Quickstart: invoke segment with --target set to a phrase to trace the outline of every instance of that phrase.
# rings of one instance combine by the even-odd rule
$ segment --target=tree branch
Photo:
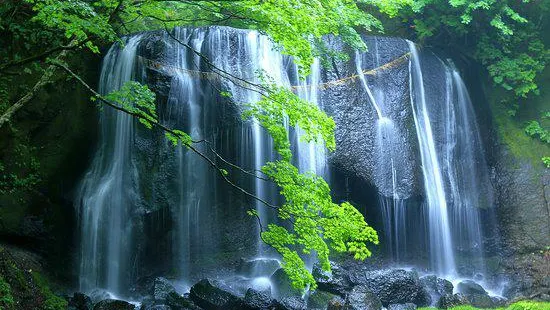
[[[8,122],[9,122],[13,115],[32,99],[38,92],[42,87],[52,82],[52,78],[54,73],[57,66],[51,63],[45,70],[43,74],[36,84],[34,85],[30,91],[21,98],[14,104],[7,109],[0,117],[0,129]],[[69,49],[64,49],[53,61],[59,61],[64,58],[65,58],[68,53]],[[74,47],[79,43],[74,39],[67,47]]]
[[[157,120],[152,121],[152,120],[138,113],[133,112],[122,107],[106,99],[92,88],[74,72],[64,64],[58,61],[53,63],[52,65],[59,67],[66,71],[71,76],[74,78],[98,99],[114,109],[133,116],[139,119],[145,120],[163,131],[171,134],[177,137],[182,137],[179,133],[170,128],[169,128],[162,124]],[[202,158],[213,168],[214,168],[224,181],[245,195],[260,202],[266,206],[277,210],[279,207],[270,203],[263,199],[249,192],[236,184],[227,177],[225,170],[221,168],[210,158],[197,149],[191,144],[185,145],[185,146]]]

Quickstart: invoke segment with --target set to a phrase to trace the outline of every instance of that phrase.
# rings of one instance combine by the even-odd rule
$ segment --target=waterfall
[[[374,201],[365,202],[368,222],[374,208],[379,207],[385,238],[383,242],[393,262],[411,265],[424,263],[417,252],[428,253],[431,269],[440,275],[454,277],[459,274],[461,257],[483,256],[483,246],[479,207],[491,207],[492,199],[488,171],[471,101],[463,81],[454,67],[418,51],[414,45],[398,39],[368,38],[369,53],[355,52],[355,58],[336,73],[314,61],[309,77],[300,77],[298,67],[290,57],[282,55],[268,38],[255,31],[239,30],[226,27],[177,28],[172,33],[158,32],[145,33],[126,38],[123,45],[115,44],[105,56],[99,85],[102,95],[118,89],[127,81],[135,80],[148,84],[157,94],[157,112],[163,125],[187,131],[196,142],[195,148],[209,159],[225,168],[236,185],[273,205],[282,202],[277,188],[259,172],[264,163],[277,159],[272,140],[256,120],[243,121],[240,117],[247,104],[262,99],[253,85],[241,82],[259,83],[258,70],[279,86],[290,87],[300,97],[326,110],[346,133],[339,140],[352,133],[353,126],[342,117],[352,113],[362,133],[353,137],[352,150],[346,153],[348,159],[357,153],[372,160],[369,183],[378,191]],[[188,285],[204,276],[228,276],[223,262],[245,259],[259,262],[249,278],[265,286],[277,254],[261,242],[257,220],[246,215],[247,210],[256,210],[263,225],[277,221],[276,212],[225,183],[203,158],[181,145],[174,147],[164,137],[163,131],[140,128],[132,117],[106,107],[101,111],[99,147],[89,169],[81,182],[77,197],[80,232],[80,291],[102,288],[125,296],[134,283],[153,275],[164,275]],[[322,145],[300,141],[302,128],[289,128],[289,135],[294,155],[293,162],[302,173],[312,172],[329,179],[329,159]],[[324,90],[330,80],[344,78],[349,75],[354,77],[334,92]],[[484,264],[482,259],[471,264],[474,273],[483,274]],[[248,173],[227,166],[218,156],[241,167]],[[385,66],[396,59],[404,59],[410,50],[409,61]],[[344,92],[355,94],[358,104],[344,101],[349,98]],[[220,70],[233,77],[219,77]],[[426,64],[428,58],[439,65]]]
[[[423,177],[427,203],[429,229],[428,233],[430,247],[429,252],[431,263],[436,272],[443,275],[452,276],[456,275],[456,267],[454,259],[454,250],[452,242],[449,216],[444,183],[434,139],[434,135],[428,110],[427,101],[419,55],[414,43],[408,42],[411,54],[411,58],[409,63],[411,102],[421,157]]]
[[[107,288],[116,292],[126,285],[128,277],[127,273],[130,263],[132,251],[131,235],[132,227],[131,216],[136,194],[133,187],[128,185],[137,181],[132,161],[132,141],[134,133],[134,120],[132,116],[105,107],[101,114],[100,144],[90,168],[80,186],[76,200],[79,204],[78,215],[80,230],[80,291],[87,291],[94,288]],[[138,35],[125,40],[125,45],[122,49],[118,45],[111,47],[104,60],[99,85],[99,93],[105,94],[118,89],[126,82],[138,78],[136,67],[136,50],[142,36]]]
[[[452,207],[450,215],[455,247],[458,251],[465,252],[470,257],[476,257],[477,261],[470,258],[469,263],[478,275],[482,275],[485,271],[485,264],[483,258],[483,251],[482,232],[480,220],[480,209],[490,207],[492,203],[492,191],[490,187],[490,178],[475,115],[468,91],[460,75],[453,65],[446,66],[447,95],[445,108],[442,113],[445,125],[443,144],[445,146],[442,155],[442,168],[448,184],[449,203]]]
[[[166,266],[158,266],[159,271],[167,270],[186,286],[200,270],[195,267],[216,253],[227,251],[231,243],[224,234],[232,235],[220,220],[229,214],[220,206],[236,204],[239,214],[246,214],[247,209],[255,208],[263,225],[277,220],[275,212],[260,202],[243,196],[219,179],[205,160],[181,145],[174,148],[159,132],[135,127],[133,118],[107,108],[102,112],[102,143],[88,174],[84,177],[79,195],[82,233],[80,281],[83,292],[98,287],[119,294],[126,294],[129,284],[136,281],[145,271],[138,265],[161,259]],[[226,159],[256,174],[258,178],[231,173],[236,183],[263,200],[277,205],[281,199],[274,184],[265,180],[259,171],[266,162],[277,159],[271,138],[256,120],[241,122],[239,114],[247,105],[262,98],[252,85],[243,85],[239,79],[260,83],[258,71],[262,72],[276,84],[286,87],[299,84],[298,96],[319,105],[316,86],[320,80],[320,66],[318,60],[311,67],[312,74],[306,79],[299,77],[298,68],[290,58],[279,53],[269,39],[257,32],[220,27],[177,28],[171,33],[137,35],[128,39],[124,49],[115,44],[104,59],[100,89],[105,94],[120,87],[125,81],[136,78],[156,87],[166,87],[165,102],[158,102],[157,111],[161,122],[167,126],[184,130],[195,140],[209,141],[195,145],[197,150],[217,162],[211,148]],[[324,175],[326,163],[323,147],[314,143],[300,142],[301,129],[291,130],[296,164],[302,172],[311,171]],[[274,257],[275,253],[261,242],[256,219],[250,219],[252,226],[247,231],[245,244],[255,239],[255,248],[242,252],[236,249],[238,255],[254,258]],[[160,54],[163,61],[145,69],[135,65],[140,60],[148,62],[147,53]],[[210,78],[216,69],[231,74],[234,78]],[[145,234],[150,231],[160,232],[163,239],[154,242]],[[256,269],[256,276],[269,277],[269,269]],[[169,259],[153,252],[171,251]],[[220,91],[230,92],[230,99],[220,95]],[[176,41],[189,45],[192,50]]]

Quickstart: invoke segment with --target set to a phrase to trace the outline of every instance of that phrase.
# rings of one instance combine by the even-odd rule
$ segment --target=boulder
[[[237,273],[243,276],[251,278],[254,277],[270,277],[275,271],[281,267],[279,261],[275,259],[265,258],[260,258],[248,260],[241,258],[241,259],[237,268]]]
[[[75,292],[73,295],[73,297],[69,298],[68,303],[68,309],[71,310],[91,310],[93,306],[93,304],[91,298],[83,293]]]
[[[431,300],[430,296],[422,284],[416,272],[397,269],[389,269],[391,270],[371,271],[364,271],[358,274],[355,274],[350,278],[353,284],[366,285],[379,297],[383,305],[413,303],[419,306],[426,306],[430,305]]]
[[[290,297],[285,297],[281,299],[282,300],[276,302],[275,309],[278,310],[306,310],[307,306],[305,302],[301,297],[295,296],[288,296]]]
[[[167,279],[162,277],[159,277],[154,280],[152,295],[155,301],[156,300],[166,300],[169,294],[172,293],[176,293],[176,291],[172,284]]]
[[[506,298],[498,296],[491,296],[491,299],[495,307],[505,307],[506,305],[508,300]]]
[[[327,309],[329,303],[333,298],[337,296],[331,293],[319,290],[315,290],[312,294],[311,293],[307,301],[308,309]]]
[[[122,300],[108,299],[107,300],[103,300],[99,302],[94,306],[93,310],[135,310],[136,308],[134,305],[128,302]]]
[[[221,288],[220,283],[214,280],[207,279],[203,279],[191,287],[190,293],[189,295],[191,300],[198,306],[207,310],[230,309],[238,309],[243,308],[244,304],[243,300],[229,292]]]
[[[95,289],[90,292],[89,297],[90,297],[93,304],[95,304],[99,302],[104,300],[108,300],[112,298],[111,294],[105,290],[101,289]]]
[[[312,274],[318,285],[318,289],[323,291],[328,292],[339,295],[343,297],[351,290],[351,285],[346,270],[339,265],[331,261],[331,272],[327,272],[323,270],[320,265],[316,263],[313,268]]]
[[[419,278],[422,284],[430,296],[432,304],[436,304],[441,297],[445,295],[453,295],[453,286],[451,282],[447,280],[438,277],[434,275],[429,275]]]
[[[270,295],[265,292],[261,292],[251,288],[246,291],[246,293],[244,299],[244,303],[246,307],[253,309],[268,309],[272,304],[272,300],[270,296]]]
[[[272,285],[273,291],[275,298],[280,299],[287,297],[301,297],[302,293],[298,290],[292,287],[291,281],[287,275],[282,268],[276,270],[270,278]]]
[[[346,299],[345,308],[347,310],[378,310],[382,309],[382,303],[380,299],[376,295],[368,286],[364,285],[359,285],[354,287],[348,295]]]
[[[496,307],[495,303],[494,303],[492,298],[488,295],[478,294],[472,294],[466,296],[470,304],[475,307],[484,309],[487,308],[492,308]]]
[[[174,310],[173,308],[167,305],[150,305],[152,306],[147,306],[143,307],[142,305],[141,310]]]
[[[410,303],[405,303],[407,304],[392,304],[387,307],[387,310],[416,310],[417,308],[418,307],[414,304]]]
[[[444,309],[446,309],[462,305],[466,305],[469,304],[468,299],[463,294],[457,293],[459,294],[448,294],[441,296],[441,297],[436,304],[437,308]]]
[[[341,310],[345,308],[345,300],[339,296],[335,296],[329,301],[327,306],[327,310]]]
[[[169,306],[174,310],[199,310],[200,308],[191,300],[190,300],[188,294],[187,296],[183,296],[179,294],[176,292],[170,292],[167,296],[165,302],[168,306]]]
[[[457,292],[466,295],[466,296],[471,295],[477,294],[478,295],[488,295],[488,294],[484,289],[482,286],[471,280],[465,280],[460,282],[457,286]]]

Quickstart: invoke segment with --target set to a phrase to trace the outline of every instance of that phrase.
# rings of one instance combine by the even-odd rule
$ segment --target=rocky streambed
[[[444,309],[460,305],[471,305],[481,308],[492,308],[505,305],[508,301],[501,297],[491,296],[482,286],[471,280],[460,281],[455,287],[450,281],[431,275],[420,276],[417,271],[401,269],[368,270],[364,265],[357,264],[345,267],[333,262],[331,273],[323,272],[318,266],[314,266],[313,273],[318,285],[317,290],[303,293],[292,288],[290,281],[281,269],[276,269],[269,278],[263,277],[264,281],[249,277],[258,264],[270,265],[269,262],[258,260],[251,262],[242,262],[236,270],[238,277],[222,279],[205,278],[192,285],[188,292],[182,293],[173,282],[165,278],[159,277],[151,280],[140,288],[142,295],[138,304],[114,299],[96,292],[88,296],[81,293],[76,293],[68,299],[70,310],[115,310],[138,309],[142,310],[211,309],[275,309],[279,310],[322,309],[334,310],[341,309],[405,310],[420,307],[433,306]]]

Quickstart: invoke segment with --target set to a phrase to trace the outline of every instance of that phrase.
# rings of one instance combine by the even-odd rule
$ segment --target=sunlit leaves
[[[37,13],[32,19],[41,23],[46,27],[62,31],[66,38],[80,42],[86,42],[85,45],[94,52],[98,53],[99,51],[96,45],[88,39],[100,39],[108,41],[114,41],[117,37],[115,32],[110,22],[110,17],[107,13],[103,14],[97,10],[106,9],[113,9],[116,5],[117,1],[110,0],[94,1],[68,0],[64,1],[52,0],[24,0],[34,5],[33,8]]]
[[[542,42],[541,35],[535,25],[534,21],[527,18],[531,11],[528,6],[531,1],[463,0],[415,0],[413,7],[416,11],[414,18],[415,28],[418,36],[421,40],[444,35],[449,36],[449,40],[456,40],[456,44],[484,64],[495,84],[499,85],[518,97],[525,97],[531,94],[538,94],[537,78],[545,67],[550,55],[549,51]],[[470,42],[473,46],[464,46],[464,42]],[[535,4],[542,7],[544,4]]]
[[[316,142],[325,143],[325,146],[332,152],[335,148],[335,142],[334,133],[335,125],[334,120],[321,110],[315,105],[300,98],[285,87],[279,86],[264,77],[261,78],[267,83],[264,85],[265,91],[260,101],[249,103],[249,107],[243,114],[243,118],[255,118],[270,134],[273,139],[275,148],[284,160],[290,161],[292,157],[286,124],[293,126],[299,126],[304,132],[301,139],[306,142]]]
[[[353,254],[355,258],[362,260],[372,255],[366,244],[378,244],[378,237],[376,231],[366,223],[362,214],[349,203],[336,204],[332,200],[329,186],[322,178],[311,173],[300,174],[297,168],[288,162],[283,160],[267,163],[261,170],[281,188],[280,194],[285,198],[285,202],[279,210],[279,217],[292,224],[292,233],[283,227],[272,224],[261,234],[264,241],[275,248],[283,257],[284,263],[283,267],[297,288],[303,289],[308,285],[314,289],[317,285],[299,257],[299,248],[304,255],[315,252],[321,266],[325,270],[330,271],[329,255],[331,250]]]
[[[155,94],[146,86],[134,81],[128,81],[118,90],[110,93],[103,97],[104,99],[117,104],[122,108],[123,108],[130,113],[138,117],[139,121],[148,128],[151,129],[153,125],[157,120],[155,101]]]

